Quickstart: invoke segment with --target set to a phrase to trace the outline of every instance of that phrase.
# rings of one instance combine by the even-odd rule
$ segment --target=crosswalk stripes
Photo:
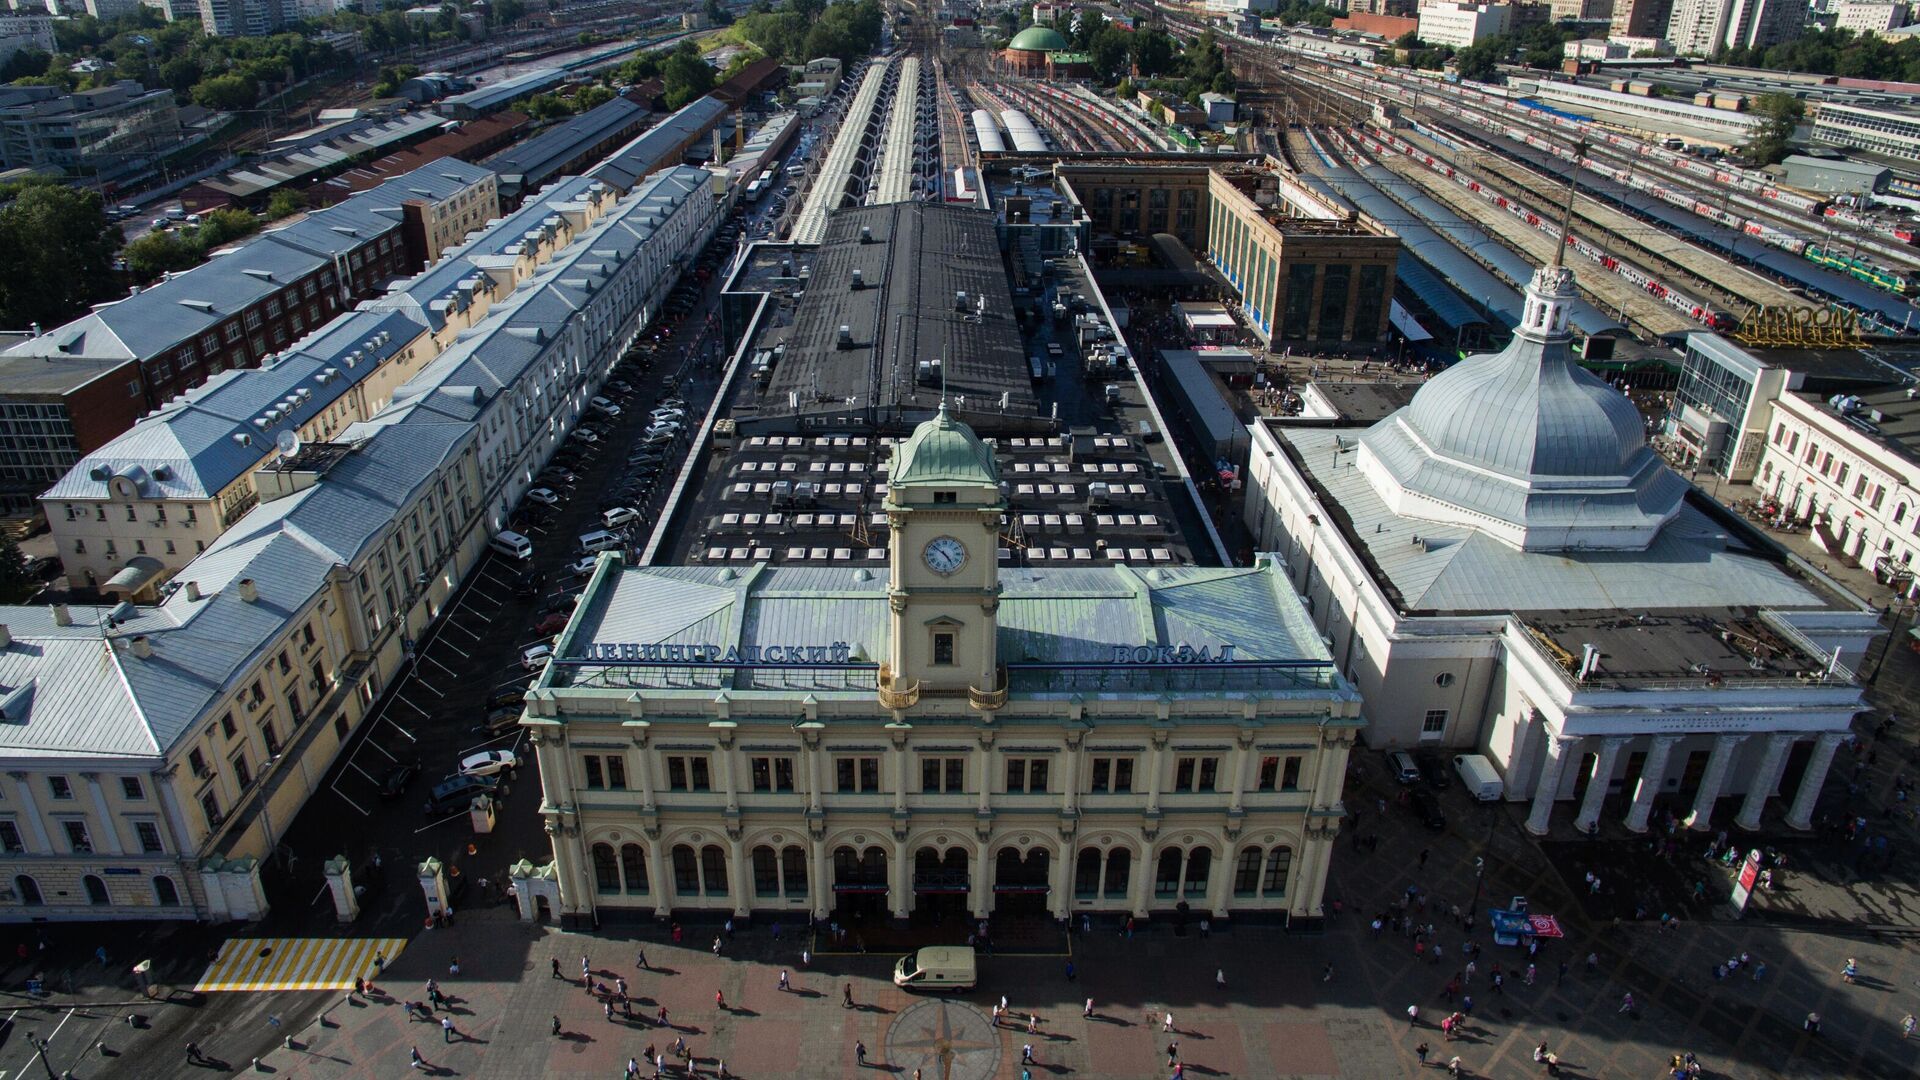
[[[198,992],[235,991],[339,990],[352,988],[354,978],[374,978],[376,956],[390,964],[406,946],[405,938],[237,938],[227,940],[194,989]]]

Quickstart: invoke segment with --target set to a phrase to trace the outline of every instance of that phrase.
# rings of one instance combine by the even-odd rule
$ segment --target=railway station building
[[[1076,912],[1105,917],[1256,918],[1300,925],[1318,919],[1360,701],[1327,652],[1278,559],[1228,567],[1191,478],[1167,443],[1149,387],[1095,330],[1113,319],[1081,256],[1031,260],[1003,251],[988,210],[909,202],[834,211],[821,244],[754,247],[722,289],[743,333],[703,438],[675,483],[679,493],[636,558],[603,555],[547,670],[528,693],[527,716],[555,858],[540,887],[551,914],[572,922],[709,916],[836,919],[853,929],[946,923],[958,942],[975,922],[1046,932]],[[1033,317],[1055,296],[1074,298],[1050,319]]]
[[[1473,357],[1422,385],[1407,404],[1368,426],[1268,417],[1255,426],[1245,518],[1262,549],[1279,553],[1343,675],[1363,693],[1368,745],[1486,754],[1502,778],[1505,799],[1530,802],[1529,830],[1544,835],[1556,820],[1585,832],[1603,820],[1643,832],[1661,808],[1699,829],[1758,828],[1769,811],[1805,830],[1834,751],[1865,704],[1853,671],[1880,630],[1875,612],[1672,471],[1646,444],[1643,419],[1627,397],[1577,367],[1566,320],[1574,294],[1572,272],[1557,266],[1537,270],[1526,292],[1522,321],[1506,350]]]

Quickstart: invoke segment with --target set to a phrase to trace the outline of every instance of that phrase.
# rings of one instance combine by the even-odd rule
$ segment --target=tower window
[[[933,493],[933,502],[936,504],[957,504],[957,492],[951,491],[937,491]]]
[[[938,632],[933,635],[933,663],[937,665],[951,665],[955,663],[955,635],[950,632]]]

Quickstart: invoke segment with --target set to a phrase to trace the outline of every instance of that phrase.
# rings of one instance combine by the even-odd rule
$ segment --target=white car
[[[610,417],[619,417],[623,412],[619,405],[603,397],[594,397],[590,402],[590,408]]]
[[[588,444],[597,444],[600,440],[598,435],[590,429],[582,427],[575,430],[572,435],[572,439]]]
[[[644,438],[651,439],[658,437],[668,437],[677,436],[681,429],[682,425],[674,421],[663,421],[655,424],[644,431]]]
[[[635,509],[627,507],[614,507],[604,512],[602,516],[604,523],[608,529],[615,529],[638,520],[640,515]]]
[[[548,506],[557,506],[561,500],[558,494],[548,487],[540,487],[529,490],[524,497],[531,501]]]
[[[686,415],[683,409],[675,407],[660,407],[653,410],[649,415],[652,422],[656,424],[667,422],[680,422],[684,420]]]
[[[584,577],[593,574],[598,562],[597,554],[584,557],[569,565],[568,572],[575,576]]]
[[[490,750],[469,755],[461,760],[457,773],[461,775],[476,775],[487,776],[515,770],[518,766],[517,756],[513,752],[504,750]]]
[[[553,657],[552,645],[546,641],[528,647],[523,650],[521,664],[527,671],[538,671],[546,667]]]

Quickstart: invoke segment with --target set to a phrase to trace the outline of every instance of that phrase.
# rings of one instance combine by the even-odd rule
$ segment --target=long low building
[[[724,206],[705,170],[674,168],[622,196],[595,180],[571,179],[543,195],[552,215],[592,211],[593,221],[400,389],[387,407],[255,477],[261,501],[177,576],[181,584],[156,605],[0,609],[0,842],[9,853],[10,898],[0,905],[0,921],[260,918],[267,910],[258,868],[422,634],[479,559],[530,481],[577,421],[610,369],[670,291],[685,256],[710,238]]]
[[[638,132],[645,124],[649,110],[623,97],[616,97],[579,116],[554,125],[525,140],[480,162],[499,175],[502,204],[516,205],[524,195],[538,189],[557,176],[579,172],[583,166],[594,163]]]

